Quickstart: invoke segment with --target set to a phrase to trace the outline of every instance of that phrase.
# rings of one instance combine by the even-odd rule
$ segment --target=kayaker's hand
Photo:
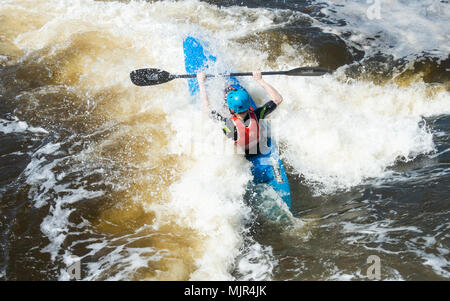
[[[269,95],[272,101],[278,106],[283,100],[283,99],[279,92],[274,88],[262,79],[262,75],[261,71],[257,70],[252,72],[253,76],[253,77],[265,90]]]
[[[262,75],[260,70],[257,70],[252,72],[253,76],[253,78],[256,79],[254,80],[258,82],[262,80]]]
[[[201,72],[200,72],[198,73],[197,74],[197,79],[200,85],[204,85],[206,81],[206,77],[205,73]]]

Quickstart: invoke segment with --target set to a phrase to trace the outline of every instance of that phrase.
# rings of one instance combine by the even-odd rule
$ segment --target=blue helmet
[[[227,103],[230,109],[234,111],[235,113],[239,113],[244,112],[250,109],[251,105],[250,98],[249,94],[244,89],[240,89],[238,90],[234,90],[230,91],[227,95]]]

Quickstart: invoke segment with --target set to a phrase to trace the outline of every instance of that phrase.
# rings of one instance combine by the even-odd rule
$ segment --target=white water
[[[382,87],[367,83],[356,82],[351,84],[344,84],[330,77],[322,80],[308,79],[283,79],[286,102],[274,116],[284,121],[278,126],[281,138],[287,145],[284,155],[289,163],[308,180],[319,183],[325,191],[348,188],[358,184],[367,178],[384,176],[387,168],[399,158],[409,160],[422,153],[427,153],[434,150],[432,135],[425,126],[420,126],[421,116],[430,116],[449,112],[450,99],[448,93],[442,93],[433,99],[427,98],[425,84],[418,83],[406,88],[394,86]]]
[[[28,28],[14,39],[15,45],[31,56],[37,51],[48,48],[47,56],[63,51],[81,39],[86,38],[85,48],[80,48],[74,63],[81,71],[74,85],[80,88],[79,94],[89,100],[96,92],[112,89],[126,92],[116,103],[123,113],[135,110],[142,112],[157,110],[164,112],[166,120],[162,134],[169,139],[169,145],[150,157],[159,158],[171,153],[187,154],[177,164],[184,167],[177,180],[168,187],[170,198],[143,205],[148,211],[156,214],[155,222],[150,226],[156,229],[170,223],[176,223],[195,232],[200,236],[201,254],[195,261],[196,269],[188,278],[194,280],[223,280],[232,279],[230,272],[241,251],[246,233],[245,223],[250,217],[250,210],[242,201],[246,183],[251,177],[248,163],[241,157],[217,151],[217,145],[222,145],[223,138],[220,126],[207,119],[206,125],[193,123],[192,119],[201,120],[201,115],[189,102],[186,83],[180,80],[164,85],[148,88],[133,87],[128,77],[129,70],[147,66],[184,73],[181,41],[186,34],[203,36],[220,55],[223,65],[234,66],[235,70],[268,69],[267,55],[256,50],[244,48],[232,39],[264,29],[277,28],[275,17],[288,14],[294,19],[302,14],[276,10],[231,7],[222,9],[192,0],[177,2],[168,1],[151,3],[139,2],[121,3],[80,0],[75,1],[2,1],[0,12],[11,10],[24,12],[41,18],[35,27]],[[383,87],[361,82],[343,83],[331,75],[320,78],[302,78],[268,77],[267,81],[279,90],[284,97],[284,102],[273,115],[275,133],[284,146],[282,151],[285,161],[315,187],[318,193],[329,192],[354,186],[371,177],[384,177],[387,167],[393,164],[398,157],[412,158],[416,155],[433,151],[432,133],[419,124],[422,116],[450,113],[450,98],[448,92],[441,92],[431,98],[427,96],[425,84],[419,82],[403,88],[388,86]],[[89,265],[88,279],[95,279],[118,262],[125,268],[109,279],[127,279],[140,267],[170,255],[170,251],[126,247],[123,243],[110,254]],[[51,212],[41,225],[41,229],[51,242],[44,251],[56,258],[67,233],[72,203],[98,196],[102,192],[74,191],[69,190],[69,194],[51,207]],[[275,263],[271,257],[271,250],[252,242],[237,265],[244,279],[268,279]],[[34,198],[36,207],[43,206],[47,200],[39,198],[47,188],[59,186],[51,165],[41,166],[38,153],[26,168],[29,183],[39,188]],[[293,48],[285,44],[286,53],[278,58],[279,69],[293,68],[303,61],[300,56],[296,62],[291,60]],[[243,79],[243,83],[259,103],[269,99],[250,79]],[[189,136],[192,132],[206,138],[195,146],[202,152],[192,152],[189,144],[179,142]],[[211,90],[211,99],[216,105],[221,102],[221,93],[217,87]],[[91,243],[92,254],[106,246],[106,242]],[[65,252],[61,261],[69,262],[70,252]],[[98,44],[89,44],[91,36]],[[143,164],[151,166],[153,158]],[[233,144],[229,143],[223,147],[231,149]],[[68,276],[62,271],[61,280]]]
[[[48,133],[45,129],[38,127],[34,127],[29,125],[24,121],[19,120],[18,118],[14,116],[14,117],[10,118],[13,120],[8,120],[0,119],[0,132],[4,134],[19,133],[23,133],[27,132],[41,134],[48,134]]]
[[[356,0],[352,1],[342,0],[320,1],[329,5],[321,10],[324,14],[335,20],[344,19],[347,25],[343,26],[331,26],[323,25],[324,30],[340,35],[349,31],[353,34],[349,39],[350,44],[363,50],[370,55],[380,52],[384,55],[393,55],[395,59],[420,55],[425,52],[435,57],[446,58],[450,52],[450,6],[447,1],[433,0],[412,1],[404,0]]]

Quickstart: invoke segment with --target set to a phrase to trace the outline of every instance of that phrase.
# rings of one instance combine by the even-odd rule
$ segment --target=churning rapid
[[[450,278],[450,166],[449,5],[447,1],[252,1],[112,1],[0,0],[0,280],[69,280],[68,266],[79,259],[83,280],[336,280],[367,279],[367,258],[374,254],[381,259],[381,280],[442,280]],[[288,222],[268,220],[252,201],[250,163],[232,152],[233,142],[224,139],[220,124],[205,118],[190,97],[185,80],[179,79],[159,86],[137,87],[130,82],[129,72],[146,66],[181,74],[185,73],[182,40],[188,35],[200,36],[211,45],[224,66],[233,71],[287,70],[301,66],[316,65],[336,70],[333,74],[320,77],[265,77],[283,95],[284,101],[271,116],[291,186],[293,211]],[[264,91],[248,78],[240,79],[259,105],[268,100]],[[211,85],[210,100],[219,107],[224,97],[219,84]],[[271,199],[271,190],[258,192]]]

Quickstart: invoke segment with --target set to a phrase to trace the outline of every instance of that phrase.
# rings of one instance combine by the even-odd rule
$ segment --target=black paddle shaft
[[[233,73],[213,74],[205,74],[206,77],[218,77],[223,76],[221,77],[232,76],[250,76],[254,75],[250,72],[245,72],[241,73]],[[194,74],[184,74],[182,75],[173,75],[175,79],[176,78],[194,78],[198,75]],[[262,72],[262,75],[267,75],[284,74],[284,71],[281,72],[281,73],[277,71],[272,71],[274,72]]]
[[[263,75],[278,75],[299,76],[318,76],[323,75],[331,72],[328,69],[320,67],[302,67],[294,69],[287,71],[265,71],[260,73]],[[243,72],[239,73],[213,74],[206,74],[206,77],[225,76],[251,76],[254,74],[251,72]],[[196,77],[196,74],[186,74],[182,75],[173,75],[174,78],[192,78]]]
[[[176,78],[195,78],[197,74],[193,74],[173,75],[166,71],[158,69],[152,68],[145,68],[132,71],[130,74],[131,81],[138,86],[144,86],[155,85],[165,83],[170,81]],[[263,75],[277,75],[300,76],[320,76],[332,72],[326,68],[318,67],[301,67],[287,71],[270,71],[260,73]],[[251,72],[247,72],[243,73],[216,74],[206,74],[206,77],[224,76],[251,76],[254,74]]]

